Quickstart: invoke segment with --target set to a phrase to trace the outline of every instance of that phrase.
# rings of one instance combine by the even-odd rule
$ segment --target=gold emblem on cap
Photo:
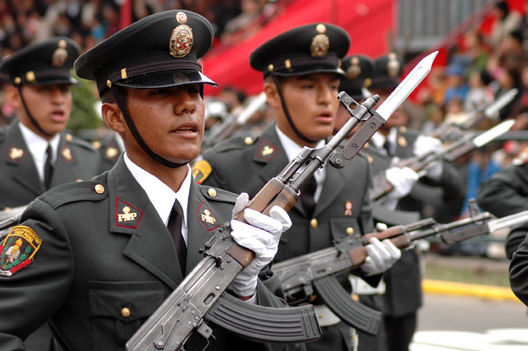
[[[54,67],[58,67],[63,66],[66,62],[68,57],[68,53],[66,49],[67,45],[66,41],[61,39],[58,43],[58,47],[54,52],[52,56],[52,60],[51,65]]]
[[[401,135],[398,139],[398,144],[402,147],[407,147],[408,143],[406,139],[402,136]]]
[[[26,74],[26,80],[29,82],[34,82],[35,80],[35,75],[34,71],[28,71]]]
[[[121,79],[127,79],[127,72],[126,68],[122,68],[121,71]]]
[[[371,85],[372,81],[370,78],[366,78],[364,81],[364,87],[368,88]]]
[[[274,65],[273,64],[269,64],[268,67],[268,71],[273,71],[274,69]]]
[[[97,194],[101,194],[104,193],[104,186],[102,184],[99,184],[95,185],[94,189]]]
[[[106,82],[108,87],[111,88],[112,86],[112,82],[110,80],[106,80],[108,81]]]
[[[286,59],[284,62],[286,69],[291,69],[291,61],[290,59]]]
[[[400,64],[395,53],[388,54],[387,72],[389,76],[394,77],[398,76],[400,69]]]
[[[349,79],[354,79],[358,78],[361,73],[361,69],[360,62],[358,57],[352,57],[350,61],[350,65],[346,71],[348,80]]]
[[[319,33],[325,33],[326,31],[326,26],[323,24],[318,24],[316,27],[316,31]]]
[[[14,83],[18,85],[19,84],[21,83],[21,78],[20,77],[16,77],[14,80]]]
[[[186,56],[191,50],[193,43],[193,37],[192,28],[186,24],[187,20],[187,15],[183,12],[178,12],[176,15],[176,19],[180,24],[173,31],[170,37],[170,41],[169,45],[170,53],[173,57],[182,58]]]
[[[312,38],[310,49],[311,51],[311,56],[314,57],[322,58],[326,56],[329,50],[330,45],[328,36],[325,34],[318,34]]]

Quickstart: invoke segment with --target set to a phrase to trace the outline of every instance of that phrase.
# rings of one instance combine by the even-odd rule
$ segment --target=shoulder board
[[[97,152],[93,145],[86,141],[82,139],[77,137],[71,136],[71,134],[67,134],[66,137],[66,141],[71,144],[75,145],[94,152]]]
[[[234,204],[238,195],[228,191],[210,186],[198,185],[199,189],[202,194],[207,200],[216,201],[226,202]]]
[[[72,203],[82,201],[100,201],[104,199],[108,196],[108,192],[106,178],[106,173],[93,180],[80,182],[66,183],[53,188],[41,195],[39,198],[50,205],[54,209],[68,203]]]

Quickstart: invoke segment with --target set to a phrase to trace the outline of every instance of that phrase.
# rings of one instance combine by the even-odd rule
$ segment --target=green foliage
[[[75,78],[81,83],[72,86],[72,91],[73,103],[71,116],[67,128],[72,133],[78,136],[80,131],[95,130],[102,126],[102,121],[94,107],[97,100],[94,94],[94,82],[78,78],[74,74]]]

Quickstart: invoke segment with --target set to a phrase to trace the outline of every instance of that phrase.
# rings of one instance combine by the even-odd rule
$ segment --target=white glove
[[[247,222],[247,224],[237,220],[231,220],[232,236],[235,241],[240,245],[254,252],[255,256],[251,263],[247,266],[237,275],[228,288],[238,296],[247,297],[254,295],[256,291],[257,283],[257,278],[260,270],[270,263],[277,252],[281,234],[290,228],[292,223],[286,211],[278,206],[271,207],[269,216],[263,214],[251,209],[244,209],[244,217]],[[238,197],[232,212],[236,214],[247,205],[249,198],[245,192]]]
[[[374,237],[369,240],[369,244],[365,247],[368,255],[365,261],[360,267],[367,276],[379,274],[384,272],[390,268],[401,256],[401,251],[388,239],[386,239],[381,242],[376,238]]]
[[[392,185],[394,189],[389,195],[393,197],[399,199],[407,195],[411,190],[413,186],[419,178],[419,175],[415,171],[408,167],[398,168],[400,167],[393,167],[386,170],[385,173],[386,178]]]
[[[442,151],[442,144],[439,139],[427,136],[419,135],[414,144],[413,152],[417,157],[421,157],[426,154],[431,153],[438,153]],[[442,162],[438,161],[433,163],[426,169],[428,178],[429,177],[434,180],[439,181],[441,177],[443,169]]]

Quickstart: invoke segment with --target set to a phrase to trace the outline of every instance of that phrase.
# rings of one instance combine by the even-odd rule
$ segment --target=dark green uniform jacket
[[[484,210],[489,212],[498,217],[502,217],[514,214],[528,209],[528,163],[523,163],[519,165],[511,165],[502,169],[494,174],[479,187],[477,195],[477,204]],[[507,257],[511,259],[512,255],[524,239],[528,230],[528,222],[513,228],[508,235],[506,242],[506,251]]]
[[[34,161],[18,126],[18,122],[14,122],[0,132],[0,208],[22,206],[27,204],[45,191],[44,185],[40,179]],[[101,172],[101,161],[98,153],[90,144],[65,133],[61,133],[59,147],[50,185],[51,187],[70,182],[81,180],[88,180]]]
[[[23,215],[22,224],[31,228],[41,240],[41,245],[30,264],[6,277],[5,254],[1,263],[4,276],[0,276],[0,349],[5,351],[22,349],[22,339],[49,318],[56,337],[66,350],[90,350],[95,351],[124,350],[125,343],[140,326],[181,282],[184,276],[180,269],[176,250],[168,230],[160,218],[146,194],[130,173],[121,158],[111,170],[87,182],[73,183],[54,188],[32,202]],[[191,270],[203,257],[198,251],[211,236],[214,229],[231,218],[235,195],[218,189],[214,198],[207,193],[208,188],[193,184],[189,195],[188,214],[188,238],[187,271]],[[247,342],[217,329],[214,350],[259,349],[256,345],[248,346]],[[259,304],[270,306],[286,305],[259,281],[258,290]]]
[[[402,257],[384,275],[387,290],[385,295],[384,307],[386,315],[397,317],[416,312],[422,303],[420,263],[415,249],[402,250]],[[426,196],[432,196],[434,186],[443,188],[442,197],[443,202],[455,199],[455,204],[460,209],[463,203],[464,195],[462,181],[456,170],[444,162],[442,178],[439,182],[434,182],[423,177],[415,185],[410,194],[400,200],[396,209],[407,211],[417,211],[421,213],[426,202],[432,200]],[[397,143],[394,156],[398,157],[402,160],[413,156],[413,145],[419,134],[406,128],[398,128]],[[391,158],[372,143],[363,149],[368,153],[373,175],[383,172],[390,167]],[[387,223],[393,225],[400,223]]]
[[[313,218],[307,218],[299,200],[289,213],[293,223],[292,227],[282,235],[275,261],[281,261],[326,248],[331,247],[335,240],[352,233],[358,234],[372,232],[373,227],[371,202],[369,198],[369,188],[371,181],[369,166],[365,157],[359,156],[352,159],[342,170],[327,166],[325,180],[321,194],[314,211]],[[203,184],[215,186],[238,193],[247,192],[251,198],[272,178],[277,175],[289,162],[273,123],[258,139],[235,137],[217,145],[204,154],[204,158],[211,166],[212,172],[203,180]],[[324,328],[323,340],[306,345],[309,350],[325,349],[346,350],[344,343],[350,344],[350,336],[347,328],[333,329],[334,335],[328,328]],[[375,286],[379,283],[380,275],[366,279]],[[349,283],[343,279],[344,284]]]

